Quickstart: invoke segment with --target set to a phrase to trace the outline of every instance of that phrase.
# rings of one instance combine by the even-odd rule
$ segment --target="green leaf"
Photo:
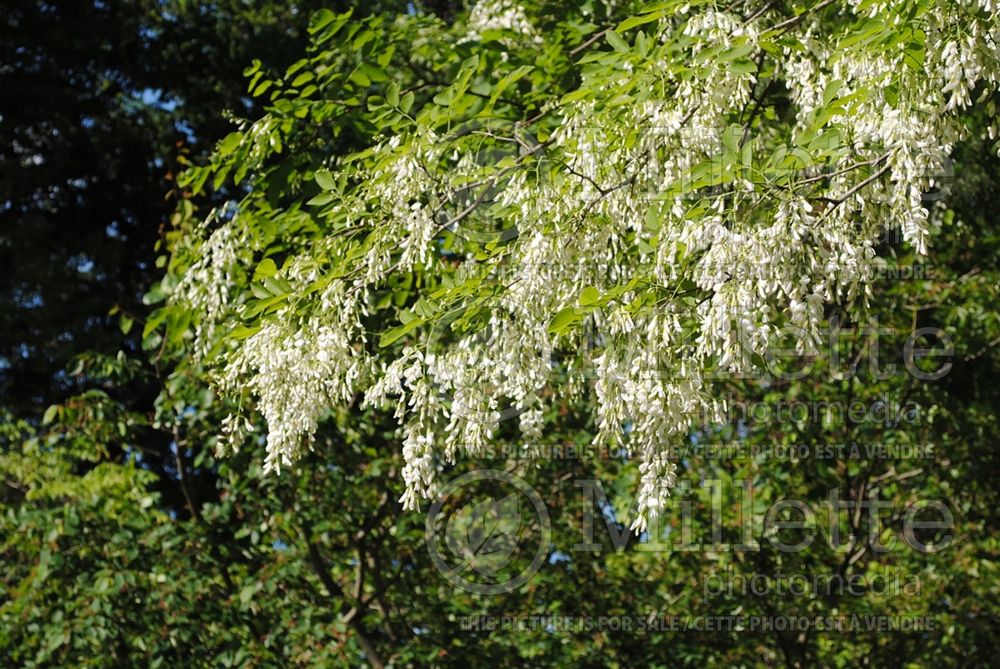
[[[758,69],[756,63],[753,62],[745,58],[734,60],[728,67],[729,71],[739,74],[745,74],[756,73]]]
[[[362,88],[366,88],[371,85],[371,80],[360,68],[355,70],[350,75],[348,79]]]
[[[560,334],[564,332],[573,325],[581,320],[583,314],[582,310],[572,307],[567,307],[556,314],[556,315],[550,322],[548,328],[549,333],[556,335]]]
[[[722,140],[724,148],[728,154],[733,154],[739,152],[743,132],[742,127],[736,124],[731,124],[723,133]]]
[[[489,102],[489,106],[493,106],[507,88],[533,70],[534,66],[525,65],[518,68],[504,76],[497,84],[492,94]]]
[[[277,267],[273,259],[269,258],[266,258],[260,262],[255,269],[254,274],[254,280],[260,280],[264,278],[273,276],[277,271]]]
[[[373,64],[365,62],[359,66],[359,70],[372,82],[383,82],[388,80],[389,78],[388,74],[381,68]],[[366,86],[369,84],[364,84],[362,85]]]
[[[329,192],[323,192],[308,200],[306,204],[312,206],[323,206],[334,200],[336,196],[335,193]]]
[[[380,335],[379,342],[379,347],[385,347],[390,345],[396,341],[421,325],[426,321],[422,318],[413,318],[411,320],[398,326],[385,331]]]
[[[254,59],[249,67],[245,68],[243,71],[243,77],[249,77],[253,75],[258,72],[262,65],[262,61],[258,59]]]
[[[296,77],[290,84],[294,87],[299,87],[308,82],[312,80],[314,76],[312,72],[303,72]]]
[[[629,45],[617,32],[610,30],[606,32],[606,38],[609,44],[617,51],[623,53],[629,51]]]
[[[157,283],[142,297],[142,303],[148,306],[162,302],[166,296],[160,284]]]
[[[925,50],[923,45],[917,42],[912,42],[906,46],[904,53],[904,63],[911,69],[917,72],[923,69],[925,60]]]
[[[229,339],[241,340],[246,339],[252,336],[261,330],[261,326],[249,327],[245,325],[239,325],[226,334]]]
[[[226,156],[232,153],[240,144],[243,138],[242,132],[233,132],[226,136],[220,143],[218,147],[218,154],[221,156]]]
[[[408,113],[412,107],[415,97],[414,92],[408,92],[402,96],[400,103],[400,108],[404,113]]]
[[[596,304],[600,300],[601,294],[597,288],[593,286],[589,286],[584,288],[579,297],[579,304],[582,306],[588,306]]]
[[[329,191],[336,190],[337,186],[337,182],[329,170],[324,168],[316,171],[314,177],[317,184],[325,190]]]
[[[635,27],[641,25],[658,20],[662,18],[662,14],[658,12],[654,13],[631,17],[623,21],[614,31],[618,33],[622,33]]]
[[[281,296],[291,292],[292,287],[286,280],[270,276],[263,278],[263,286],[274,296]]]
[[[324,8],[315,13],[309,23],[308,32],[311,34],[315,34],[324,28],[336,19],[337,15],[329,9]]]
[[[252,97],[258,97],[262,95],[270,88],[273,83],[271,80],[265,80],[260,83],[252,93]]]
[[[823,105],[826,106],[832,103],[843,84],[843,81],[838,79],[834,79],[829,81],[823,91]]]

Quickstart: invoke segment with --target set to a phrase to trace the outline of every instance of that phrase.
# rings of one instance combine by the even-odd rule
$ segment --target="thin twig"
[[[584,50],[593,44],[603,36],[611,28],[605,28],[592,35],[592,36],[569,52],[570,57],[576,56],[580,52]]]
[[[768,32],[776,32],[781,33],[785,32],[798,24],[810,15],[821,10],[834,2],[836,0],[824,0],[813,7],[772,27]]]
[[[851,189],[842,197],[833,201],[832,206],[825,210],[819,221],[823,220],[839,206],[869,185],[880,178],[891,169],[891,164],[887,164],[878,171]],[[884,158],[888,157],[887,153]]]

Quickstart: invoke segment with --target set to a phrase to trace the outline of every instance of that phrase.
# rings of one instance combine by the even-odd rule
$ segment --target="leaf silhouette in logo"
[[[517,545],[521,521],[516,492],[498,500],[490,498],[471,506],[465,507],[450,520],[445,541],[453,554],[461,557],[462,563],[454,570],[460,572],[469,567],[484,576],[491,577],[508,564]]]

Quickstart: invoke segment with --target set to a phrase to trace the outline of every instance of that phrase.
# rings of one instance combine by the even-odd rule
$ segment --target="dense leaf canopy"
[[[190,187],[248,183],[249,193],[181,233],[162,289],[172,304],[159,315],[178,344],[193,328],[192,359],[216,372],[215,383],[242,407],[226,421],[236,447],[246,435],[251,410],[266,419],[269,471],[289,465],[306,449],[324,412],[363,393],[367,405],[393,404],[403,427],[407,507],[435,491],[435,459],[481,453],[511,416],[527,441],[541,440],[543,406],[558,397],[592,396],[599,430],[594,442],[629,451],[643,463],[637,529],[659,513],[677,466],[664,452],[724,410],[710,379],[759,367],[753,355],[790,339],[801,355],[817,352],[831,304],[862,324],[888,239],[896,235],[922,255],[947,210],[942,192],[955,142],[996,128],[968,126],[973,101],[991,113],[998,79],[997,16],[991,3],[887,2],[819,3],[791,16],[767,6],[747,15],[709,1],[650,4],[634,17],[590,16],[616,26],[602,29],[569,9],[484,1],[452,25],[423,15],[352,22],[349,13],[320,12],[310,26],[315,54],[294,63],[279,80],[250,67],[252,93],[270,97],[270,113],[223,140],[210,165],[186,174]],[[345,142],[361,142],[362,149],[344,155]]]

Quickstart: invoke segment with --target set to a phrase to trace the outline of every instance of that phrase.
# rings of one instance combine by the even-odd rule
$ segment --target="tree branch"
[[[332,578],[327,568],[317,545],[308,536],[305,531],[303,531],[310,564],[321,583],[331,596],[341,600],[340,612],[342,616],[346,617],[350,609],[346,594],[339,584]],[[357,640],[370,664],[377,669],[382,669],[386,666],[384,661],[371,640],[360,619],[356,616],[351,616],[347,623],[353,631]]]

